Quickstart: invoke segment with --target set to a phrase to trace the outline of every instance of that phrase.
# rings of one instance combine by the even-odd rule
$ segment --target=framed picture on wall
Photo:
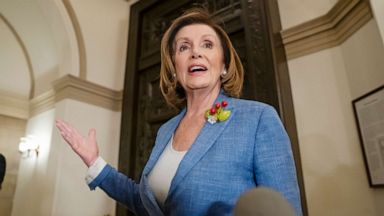
[[[366,168],[370,186],[373,187],[384,187],[384,85],[352,101],[357,125]]]

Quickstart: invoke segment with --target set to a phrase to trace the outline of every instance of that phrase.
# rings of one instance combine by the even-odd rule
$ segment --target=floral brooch
[[[212,108],[207,110],[205,113],[205,117],[210,124],[214,124],[217,122],[221,122],[227,120],[231,114],[231,111],[229,110],[225,110],[225,108],[228,104],[228,102],[224,100],[220,103],[216,103]]]

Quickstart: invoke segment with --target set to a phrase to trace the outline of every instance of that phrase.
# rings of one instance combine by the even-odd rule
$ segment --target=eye
[[[207,41],[207,42],[204,43],[203,46],[205,48],[211,49],[213,46],[212,42]]]
[[[179,52],[182,52],[188,49],[190,47],[188,45],[184,44],[182,44],[179,48]]]

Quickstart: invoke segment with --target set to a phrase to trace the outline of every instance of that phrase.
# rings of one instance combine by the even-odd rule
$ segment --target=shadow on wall
[[[369,185],[366,173],[364,169],[362,158],[351,161],[345,158],[351,158],[345,155],[352,152],[340,151],[340,144],[321,134],[313,134],[302,137],[301,146],[303,146],[303,150],[308,149],[304,155],[303,166],[308,203],[308,207],[310,215],[315,216],[319,216],[326,215],[330,216],[335,215],[355,215],[376,216],[374,201],[368,189]]]

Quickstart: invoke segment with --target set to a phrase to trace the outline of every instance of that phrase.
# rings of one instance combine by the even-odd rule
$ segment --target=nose
[[[203,57],[199,54],[193,54],[192,57],[193,59],[197,59]]]
[[[203,57],[202,56],[198,51],[196,48],[194,49],[193,50],[192,55],[192,59],[195,59]]]

